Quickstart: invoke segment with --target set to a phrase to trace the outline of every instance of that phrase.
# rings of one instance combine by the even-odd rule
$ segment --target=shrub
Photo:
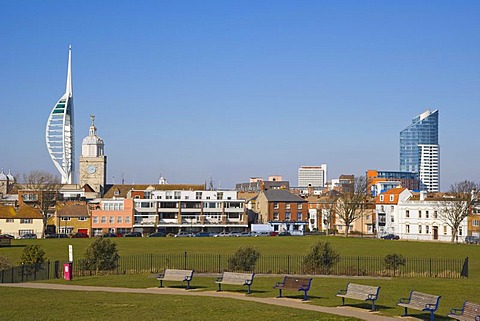
[[[339,262],[340,258],[339,253],[334,250],[329,242],[324,243],[319,241],[311,245],[310,251],[307,254],[303,259],[303,263],[305,271],[311,273],[316,273],[330,274],[332,269],[335,264]]]
[[[97,272],[101,270],[112,270],[116,268],[119,257],[117,248],[116,243],[112,242],[107,238],[96,238],[85,251],[85,269],[90,270],[94,270]]]
[[[10,261],[9,262],[8,258],[4,257],[5,256],[0,255],[0,270],[5,269],[12,267],[12,265]]]
[[[38,245],[29,245],[24,248],[24,249],[21,255],[19,264],[30,265],[35,265],[44,263],[47,259],[46,259],[44,250]]]
[[[384,259],[385,269],[390,270],[396,270],[401,266],[405,266],[406,262],[406,259],[400,254],[387,254]]]
[[[228,268],[233,271],[254,271],[254,267],[260,256],[260,254],[257,250],[250,246],[244,246],[237,250],[237,252],[233,256],[228,259]]]

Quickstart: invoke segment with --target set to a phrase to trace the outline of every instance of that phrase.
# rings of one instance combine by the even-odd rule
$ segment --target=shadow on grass
[[[430,313],[411,313],[409,310],[408,317],[410,317],[415,318],[419,320],[430,320]],[[452,320],[452,319],[446,316],[435,314],[435,320],[438,321],[443,321]]]
[[[21,245],[12,245],[1,247],[0,248],[4,249],[13,248],[23,248],[27,246],[28,245],[23,244]]]
[[[350,307],[362,309],[366,311],[371,311],[372,305],[369,303],[350,303],[346,302],[345,305],[341,305],[341,303],[337,306],[342,307]],[[393,310],[394,308],[395,307],[381,305],[375,304],[375,311],[378,312],[378,311]]]

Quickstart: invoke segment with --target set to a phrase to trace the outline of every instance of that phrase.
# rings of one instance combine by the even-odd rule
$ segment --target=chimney
[[[427,191],[420,191],[420,201],[425,201],[425,200],[427,196]]]

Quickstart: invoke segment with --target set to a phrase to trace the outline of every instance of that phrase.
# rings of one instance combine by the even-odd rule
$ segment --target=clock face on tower
[[[92,165],[91,165],[87,167],[87,172],[90,174],[92,174],[96,172],[96,167]]]

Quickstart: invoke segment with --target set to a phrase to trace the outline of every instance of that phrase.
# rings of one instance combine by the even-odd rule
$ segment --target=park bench
[[[250,288],[253,282],[254,277],[255,273],[243,273],[227,272],[223,272],[222,277],[217,278],[215,282],[216,283],[218,284],[218,291],[222,291],[221,286],[222,284],[241,285],[246,285],[247,287],[247,294],[250,294]]]
[[[426,311],[430,312],[430,320],[433,321],[434,319],[434,312],[438,309],[439,301],[442,296],[433,295],[419,292],[415,291],[411,291],[409,298],[401,298],[397,305],[405,308],[405,314],[402,316],[407,316],[407,309],[409,308],[418,310],[422,311]]]
[[[283,282],[277,282],[275,286],[272,288],[277,289],[279,289],[279,294],[278,298],[282,298],[282,290],[288,290],[303,291],[304,293],[304,297],[303,301],[307,301],[308,299],[307,292],[309,291],[312,279],[312,278],[303,277],[289,276],[285,276]]]
[[[465,301],[463,306],[462,309],[451,309],[450,313],[447,316],[454,319],[465,321],[469,320],[476,321],[480,321],[480,304],[473,303],[468,301]]]
[[[346,289],[338,292],[336,296],[342,298],[342,305],[345,305],[345,298],[361,300],[366,301],[371,301],[372,307],[371,311],[375,311],[375,302],[378,298],[380,287],[363,285],[360,284],[348,283]]]
[[[161,282],[160,283],[159,287],[163,287],[163,281],[186,281],[187,285],[186,289],[190,289],[190,281],[192,280],[193,276],[193,270],[185,270],[169,269],[165,269],[163,274],[158,274],[156,279]]]

